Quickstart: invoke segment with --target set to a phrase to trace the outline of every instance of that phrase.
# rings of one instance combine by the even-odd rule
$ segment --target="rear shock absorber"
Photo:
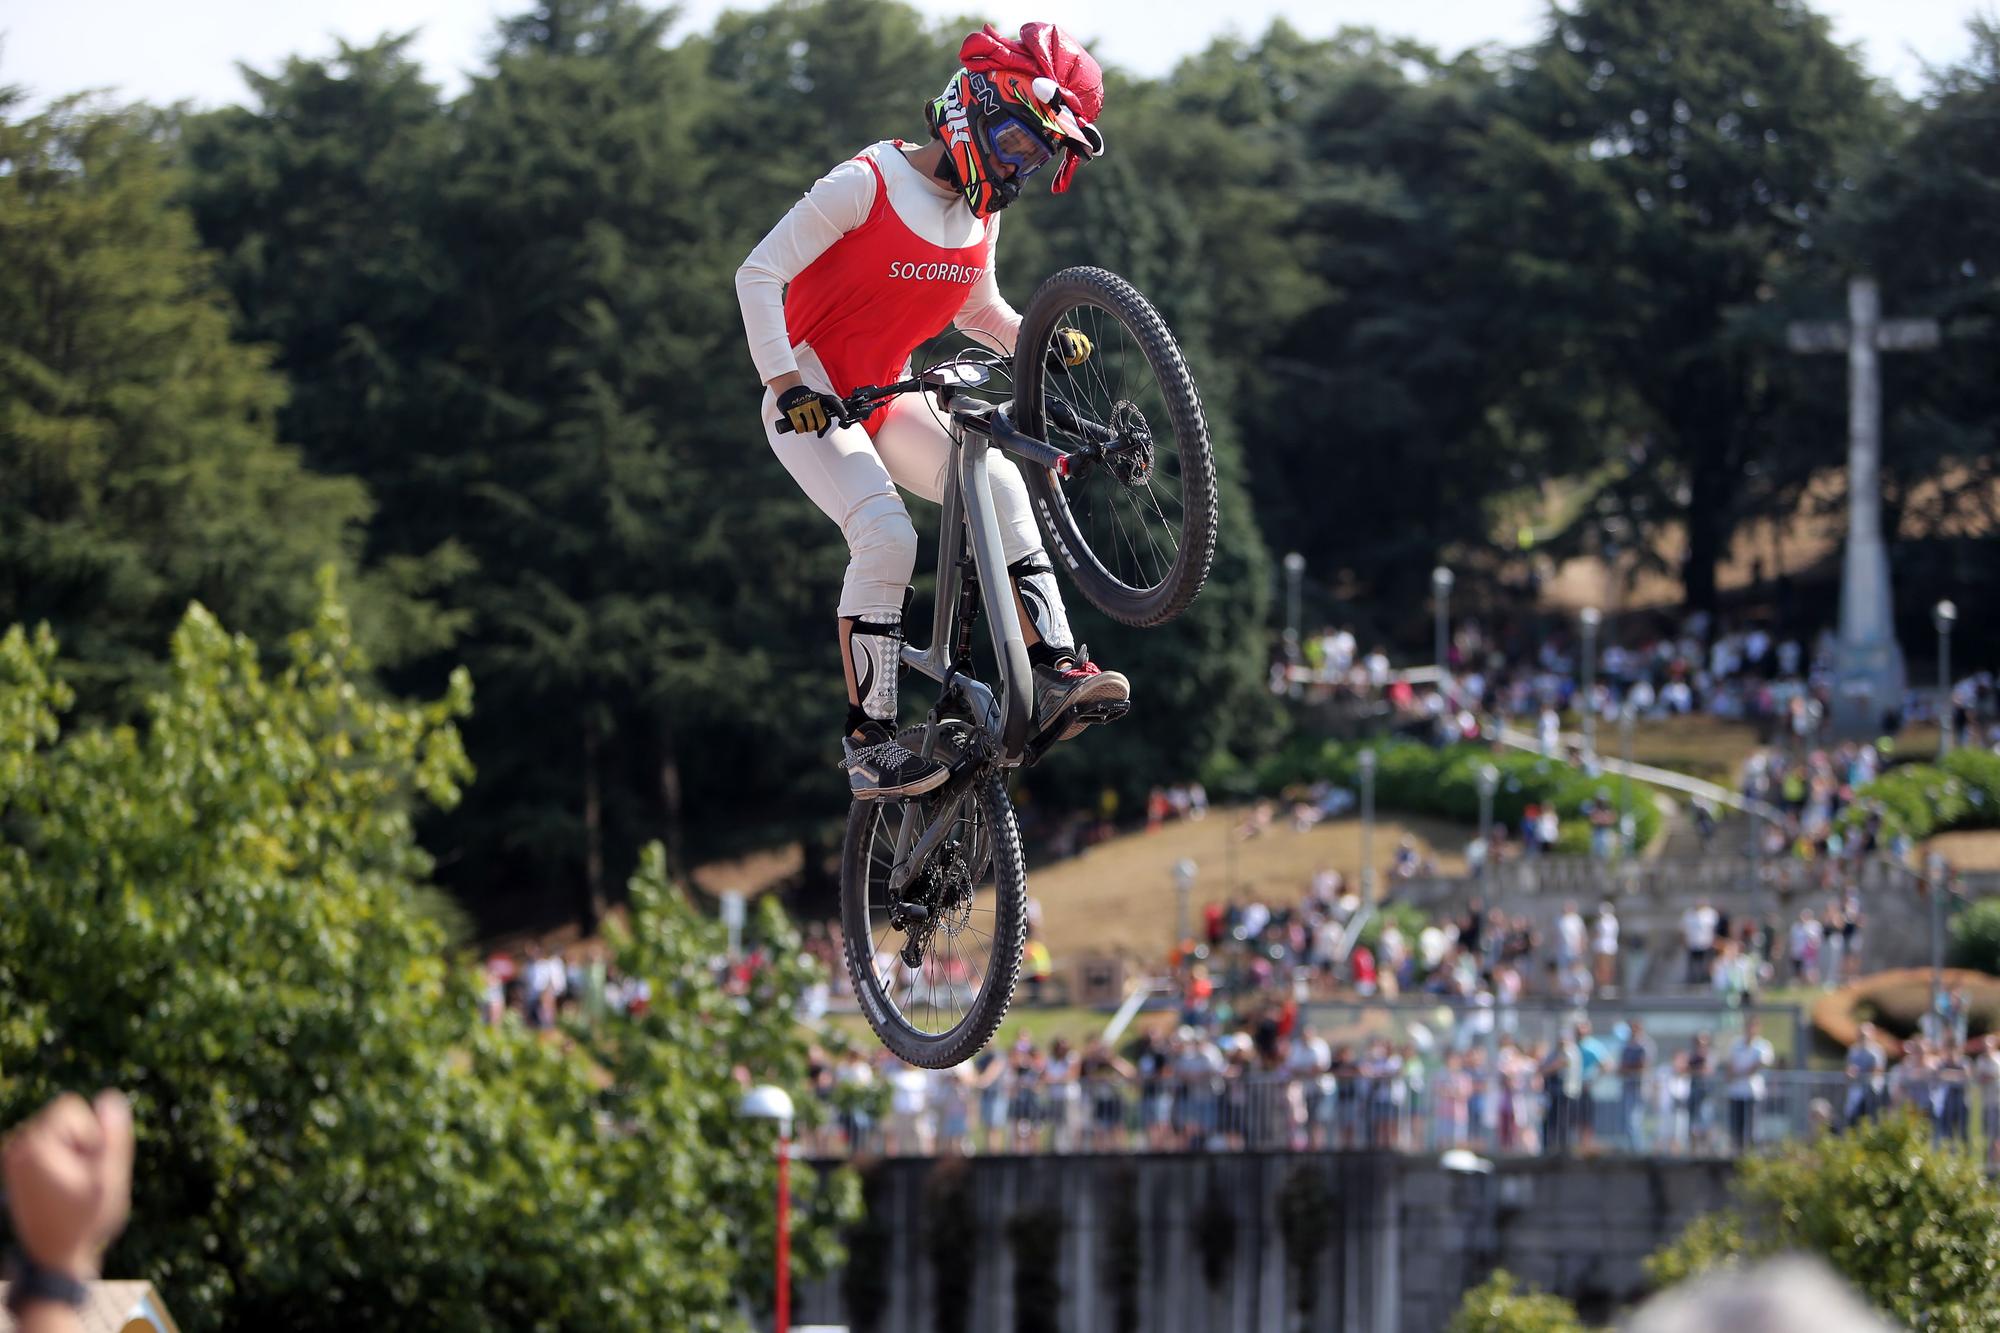
[[[953,645],[954,670],[969,675],[972,671],[972,636],[980,602],[978,579],[970,552],[962,554],[958,562],[961,573],[961,591],[955,619],[956,637]]]

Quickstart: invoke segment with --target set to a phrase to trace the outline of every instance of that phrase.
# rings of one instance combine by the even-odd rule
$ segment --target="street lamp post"
[[[1596,758],[1594,697],[1597,631],[1601,621],[1601,612],[1595,607],[1585,607],[1579,614],[1582,631],[1582,646],[1580,668],[1583,751],[1586,764],[1593,764]]]
[[[1286,630],[1288,642],[1295,644],[1301,643],[1301,598],[1302,576],[1306,561],[1301,553],[1295,551],[1287,554],[1283,559],[1283,566],[1286,576]]]
[[[1372,852],[1374,817],[1374,782],[1376,767],[1376,753],[1371,747],[1361,750],[1357,760],[1361,785],[1362,838],[1361,847],[1363,900],[1372,905],[1376,900],[1376,873]]]
[[[790,1307],[789,1167],[794,1106],[788,1094],[774,1086],[760,1085],[747,1092],[738,1104],[737,1113],[744,1118],[774,1120],[778,1125],[777,1157],[775,1333],[789,1333]]]
[[[1491,763],[1481,767],[1477,776],[1477,786],[1479,797],[1479,836],[1481,852],[1478,876],[1482,891],[1490,880],[1490,867],[1492,855],[1491,832],[1493,813],[1493,803],[1499,780],[1499,771]]]
[[[1943,1007],[1942,956],[1943,952],[1945,883],[1948,871],[1947,864],[1942,854],[1933,851],[1927,858],[1927,878],[1930,903],[1930,931],[1932,986],[1932,1011],[1942,1023]]]
[[[1635,718],[1635,710],[1629,696],[1621,705],[1619,714],[1622,766],[1620,788],[1620,834],[1621,846],[1628,857],[1631,853],[1636,826],[1636,821],[1631,804],[1631,769],[1633,761],[1633,734]]]
[[[1174,872],[1177,897],[1177,923],[1176,948],[1190,937],[1190,901],[1198,870],[1197,863],[1189,858],[1183,858],[1176,863]]]
[[[1938,679],[1940,739],[1939,754],[1941,759],[1950,753],[1953,743],[1953,710],[1950,673],[1950,637],[1957,615],[1955,603],[1948,599],[1938,602],[1934,610],[1934,621],[1938,634],[1939,673]]]
[[[1750,913],[1753,921],[1759,920],[1764,879],[1764,850],[1765,846],[1764,809],[1761,799],[1750,803],[1745,807],[1750,815],[1749,834],[1750,838],[1751,880],[1749,895]]]
[[[1432,586],[1434,598],[1434,646],[1440,693],[1450,697],[1449,683],[1451,676],[1448,665],[1449,633],[1449,599],[1455,581],[1452,571],[1447,567],[1440,565],[1432,570]]]

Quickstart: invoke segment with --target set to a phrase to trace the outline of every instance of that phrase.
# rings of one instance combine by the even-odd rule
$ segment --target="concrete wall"
[[[1061,1289],[1059,1327],[1066,1333],[1115,1333],[1118,1255],[1137,1253],[1136,1317],[1129,1327],[1149,1333],[1332,1333],[1436,1333],[1466,1290],[1498,1265],[1579,1302],[1586,1317],[1603,1318],[1645,1290],[1640,1261],[1699,1213],[1723,1205],[1730,1171],[1726,1163],[1643,1160],[1599,1164],[1565,1160],[1502,1162],[1486,1177],[1446,1173],[1435,1161],[1374,1153],[982,1158],[945,1165],[925,1160],[889,1160],[869,1168],[878,1233],[855,1244],[855,1265],[873,1267],[877,1318],[847,1309],[840,1277],[808,1284],[798,1293],[799,1322],[847,1325],[858,1333],[1016,1333],[1036,1326],[1017,1322],[1015,1246],[1008,1240],[1009,1222],[1024,1216],[1060,1219],[1055,1278]],[[958,1326],[936,1318],[938,1208],[945,1197],[954,1197],[972,1214],[961,1241],[948,1251],[971,1265],[967,1318]],[[1322,1238],[1300,1283],[1281,1220],[1288,1184],[1295,1204],[1319,1197]],[[956,1195],[941,1192],[939,1171],[967,1172]],[[1119,1217],[1137,1219],[1136,1236],[1121,1243]],[[1204,1272],[1204,1254],[1222,1264],[1213,1286]]]

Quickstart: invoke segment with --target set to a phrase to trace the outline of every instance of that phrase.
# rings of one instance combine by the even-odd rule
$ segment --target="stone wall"
[[[1499,1162],[1490,1176],[1447,1172],[1433,1159],[1356,1153],[984,1158],[963,1161],[891,1160],[869,1167],[874,1226],[854,1239],[850,1274],[805,1285],[798,1295],[797,1321],[848,1326],[857,1333],[1018,1333],[1055,1327],[1069,1333],[1291,1333],[1295,1330],[1340,1330],[1344,1333],[1436,1333],[1464,1293],[1497,1265],[1577,1301],[1587,1317],[1601,1319],[1645,1290],[1640,1261],[1696,1215],[1726,1202],[1727,1163],[1657,1160]],[[963,1320],[938,1318],[941,1303],[963,1312]],[[850,1311],[845,1292],[871,1295]],[[1052,1307],[1055,1323],[1035,1322]]]

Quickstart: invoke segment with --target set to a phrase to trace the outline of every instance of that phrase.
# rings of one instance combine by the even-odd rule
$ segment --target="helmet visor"
[[[1052,158],[1053,152],[1042,136],[1018,118],[1010,117],[995,123],[989,133],[989,140],[996,162],[1013,165],[1015,179],[1024,179]]]

